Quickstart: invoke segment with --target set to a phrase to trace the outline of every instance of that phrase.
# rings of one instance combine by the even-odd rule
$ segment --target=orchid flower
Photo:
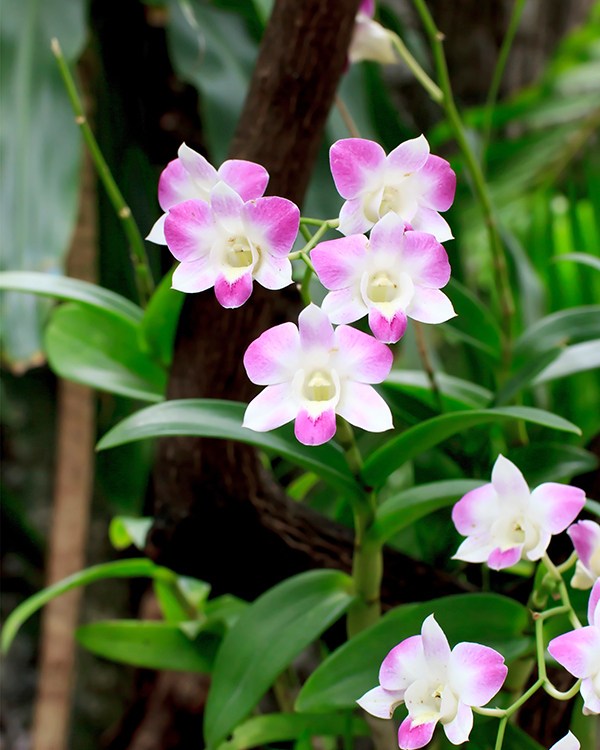
[[[321,243],[310,254],[321,283],[331,292],[325,298],[322,307],[333,323],[351,323],[368,314],[370,328],[378,339],[386,343],[396,343],[405,332],[408,317],[427,323],[442,323],[455,315],[452,303],[440,289],[450,279],[450,268],[446,251],[432,235],[414,231],[405,232],[404,220],[390,212],[374,226],[369,239],[364,235],[354,235]]]
[[[588,626],[571,631],[551,640],[548,646],[548,650],[555,660],[572,674],[581,680],[580,692],[584,701],[583,713],[587,715],[594,714],[600,714],[600,581],[596,581],[592,589],[588,605]]]
[[[600,525],[590,520],[582,520],[571,526],[566,530],[571,539],[579,559],[576,565],[576,571],[570,583],[573,588],[585,590],[591,588],[600,575]]]
[[[549,750],[580,750],[581,745],[575,736],[569,731],[566,735],[552,746]]]
[[[336,413],[354,425],[372,432],[379,432],[393,428],[390,408],[370,384],[382,382],[390,371],[393,357],[389,348],[368,335],[348,326],[340,326],[334,330],[326,314],[312,303],[299,314],[298,326],[288,322],[269,329],[250,345],[244,356],[244,365],[251,381],[256,384],[268,386],[247,406],[243,423],[245,427],[260,432],[271,430],[295,419],[295,433],[298,440],[305,445],[319,445],[332,438],[336,430]]]
[[[268,172],[261,165],[243,160],[227,160],[217,170],[202,156],[183,143],[178,150],[178,158],[171,161],[163,171],[159,180],[158,192],[159,204],[165,212],[157,221],[146,239],[158,244],[167,244],[164,233],[164,224],[169,211],[174,206],[187,200],[196,199],[208,201],[212,188],[222,181],[239,194],[243,201],[249,201],[263,196],[269,179]]]
[[[379,718],[390,719],[397,705],[405,703],[409,714],[400,726],[398,735],[399,747],[406,750],[424,747],[431,739],[436,725],[440,721],[450,742],[457,745],[467,741],[473,724],[472,706],[482,707],[500,690],[508,671],[501,654],[486,646],[465,642],[459,643],[451,651],[445,635],[432,614],[423,623],[420,636],[409,637],[391,650],[382,663],[379,674],[380,685],[364,694],[357,702],[367,712]]]
[[[397,59],[391,39],[390,32],[374,20],[375,8],[375,0],[363,0],[357,13],[353,35],[348,52],[349,63],[356,63],[364,60],[376,62],[383,64],[394,64]]]
[[[500,454],[493,468],[491,482],[466,494],[453,508],[452,519],[458,531],[468,538],[463,541],[453,559],[476,563],[486,562],[490,568],[497,570],[512,566],[521,559],[538,560],[544,555],[552,535],[564,531],[580,512],[585,502],[585,493],[580,489],[557,483],[545,483],[530,491],[522,474],[514,464]]]
[[[238,193],[221,181],[210,191],[210,204],[203,200],[189,200],[172,207],[165,221],[164,231],[169,249],[180,263],[173,275],[172,287],[184,292],[200,292],[214,286],[217,299],[224,308],[237,308],[248,299],[252,291],[253,279],[268,289],[280,289],[292,283],[291,264],[287,256],[296,238],[299,226],[299,208],[289,200],[278,197],[263,197],[244,202]]]
[[[433,234],[440,243],[453,237],[449,226],[438,212],[447,210],[453,202],[457,177],[446,160],[430,154],[429,145],[423,134],[421,137],[403,142],[387,156],[381,146],[375,142],[357,138],[344,139],[333,144],[330,151],[330,166],[337,190],[346,201],[341,208],[339,230],[346,235],[360,234],[367,231],[389,212],[396,213],[415,230]]]

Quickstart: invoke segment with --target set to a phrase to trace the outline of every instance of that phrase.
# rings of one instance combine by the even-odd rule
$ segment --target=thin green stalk
[[[485,164],[485,156],[489,143],[493,114],[501,81],[516,32],[527,0],[515,0],[507,31],[501,46],[485,106],[482,130],[482,155],[481,160]]]
[[[316,219],[308,217],[300,217],[300,225],[308,225],[321,226],[324,224],[328,224],[330,228],[336,228],[339,224],[339,219],[324,220]]]
[[[542,560],[548,571],[547,575],[556,581],[558,585],[558,589],[563,605],[568,608],[568,615],[571,623],[575,629],[582,627],[581,623],[578,618],[571,604],[567,588],[562,575],[551,560],[546,552],[543,557]]]
[[[575,565],[578,559],[577,551],[574,551],[568,559],[562,564],[556,567],[557,572],[561,575],[566,572]]]
[[[361,138],[360,133],[355,123],[349,110],[344,102],[338,94],[336,94],[335,101],[336,106],[352,138]]]
[[[305,224],[300,224],[299,228],[301,233],[306,241],[309,242],[312,236],[310,232]]]
[[[430,40],[434,57],[439,83],[444,96],[442,104],[472,180],[473,191],[480,205],[488,232],[494,268],[494,276],[504,333],[503,349],[505,361],[510,358],[509,346],[512,324],[515,308],[510,283],[504,247],[500,235],[487,185],[481,168],[467,140],[465,129],[454,101],[443,46],[444,35],[438,30],[424,0],[413,0]]]
[[[437,383],[434,370],[430,360],[422,324],[418,321],[414,321],[414,326],[419,354],[428,378],[440,414],[444,414],[444,406],[441,393]]]
[[[313,271],[310,264],[306,266],[305,272],[299,289],[300,294],[303,304],[307,306],[312,303],[312,298],[310,292],[310,284],[312,277]],[[303,256],[302,260],[305,260],[306,256]]]
[[[392,31],[388,30],[391,39],[394,46],[402,59],[417,79],[427,91],[432,99],[440,104],[443,104],[444,95],[442,91],[424,70],[410,52],[400,37]]]
[[[55,56],[75,114],[75,121],[80,129],[89,149],[96,168],[126,235],[129,242],[137,290],[141,306],[145,307],[154,290],[154,284],[143,239],[130,209],[123,197],[101,152],[97,142],[87,120],[80,96],[57,39],[53,38],[51,43],[52,51]]]
[[[501,750],[503,743],[504,736],[508,719],[508,717],[504,717],[506,718],[501,719],[498,729],[497,737],[495,745],[495,750]]]

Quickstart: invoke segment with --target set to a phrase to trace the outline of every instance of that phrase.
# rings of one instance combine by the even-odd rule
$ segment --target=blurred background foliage
[[[499,389],[500,335],[494,309],[493,274],[485,225],[448,126],[438,109],[418,93],[403,64],[383,69],[369,62],[350,67],[338,91],[362,136],[378,140],[387,150],[424,130],[434,151],[449,159],[458,176],[457,198],[447,217],[457,239],[447,245],[454,276],[448,292],[460,317],[425,334],[446,410],[481,408],[492,404],[515,403],[546,408],[582,427],[581,438],[530,425],[509,441],[499,428],[479,427],[457,435],[409,462],[391,476],[382,500],[421,482],[468,477],[485,478],[498,451],[506,451],[532,483],[577,479],[592,497],[597,492],[585,477],[597,467],[600,391],[600,3],[578,5],[582,22],[567,32],[531,81],[513,91],[507,86],[492,114],[490,143],[481,140],[488,80],[482,81],[479,99],[470,92],[462,111],[471,144],[482,161],[508,253],[517,311],[513,324],[514,354],[510,370]],[[160,213],[156,198],[157,178],[183,139],[218,165],[225,157],[239,116],[271,3],[267,0],[179,0],[129,3],[75,0],[32,0],[4,5],[1,31],[0,156],[2,160],[2,235],[0,269],[62,273],[77,213],[82,145],[48,41],[57,36],[69,63],[77,69],[100,146],[144,234]],[[72,322],[76,303],[55,307],[41,297],[5,291],[2,295],[2,425],[3,615],[40,586],[52,484],[55,378],[42,364],[45,354],[56,372],[104,389],[97,398],[99,435],[145,403],[163,398],[169,349],[160,362],[140,344],[139,326],[91,318],[79,332]],[[151,462],[151,445],[134,443],[98,454],[90,563],[111,558],[105,532],[110,515],[148,515],[145,499]],[[73,748],[93,747],[102,729],[117,721],[134,678],[103,662],[102,673],[82,671]],[[411,326],[396,356],[397,373],[385,388],[399,428],[411,426],[440,412],[424,373]],[[22,632],[6,672],[13,697],[5,699],[2,738],[13,744],[26,735],[34,677],[36,621]],[[137,302],[127,244],[106,194],[99,188],[99,284]],[[416,557],[453,570],[447,559],[457,540],[447,533],[449,509],[444,508],[402,530],[390,543]],[[332,219],[342,206],[328,169],[328,147],[350,133],[339,110],[333,109],[303,214]],[[295,498],[351,525],[348,504],[331,500],[331,491],[309,475],[299,475],[286,461],[271,456],[274,471]],[[380,3],[381,22],[399,32],[424,68],[432,69],[425,39],[403,1]],[[123,582],[90,593],[85,619],[98,619],[98,612],[123,615],[135,607]],[[80,374],[80,351],[92,329],[105,333],[99,383]],[[156,281],[169,271],[170,255],[147,243]],[[176,310],[180,304],[167,287],[165,307]],[[499,586],[518,587],[518,576],[503,578]],[[450,74],[453,81],[467,74],[457,64]],[[364,447],[374,447],[378,437],[362,436]]]

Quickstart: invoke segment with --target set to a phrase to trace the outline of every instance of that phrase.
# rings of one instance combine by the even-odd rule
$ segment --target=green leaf
[[[595,514],[596,516],[600,517],[600,503],[591,499],[587,499],[585,505],[585,509],[591,513]]]
[[[317,485],[320,480],[318,476],[311,472],[305,472],[287,486],[286,491],[289,497],[301,502],[312,489]]]
[[[457,281],[452,278],[444,290],[452,302],[457,316],[443,325],[441,330],[451,330],[454,335],[490,356],[494,359],[500,361],[502,357],[501,346],[501,334],[497,324],[491,313],[473,293]]]
[[[581,434],[579,428],[561,417],[539,409],[524,407],[499,407],[499,408],[466,412],[458,412],[437,416],[413,427],[395,437],[367,457],[362,474],[363,479],[367,485],[378,487],[383,485],[388,476],[407,461],[458,433],[481,424],[500,422],[512,419],[520,419],[555,429],[577,434]]]
[[[436,373],[435,378],[446,410],[480,409],[488,405],[494,395],[490,391],[472,382],[441,373]],[[437,401],[432,391],[430,382],[426,373],[418,370],[393,370],[382,384],[384,388],[404,393],[417,399],[431,408],[437,409]]]
[[[384,542],[415,521],[441,508],[452,504],[468,492],[486,483],[482,480],[475,480],[459,479],[434,482],[410,488],[390,497],[377,509],[375,521],[369,532],[369,538]]]
[[[163,616],[167,621],[176,623],[196,619],[211,590],[210,584],[188,576],[177,576],[172,580],[154,580],[154,589],[158,599]]]
[[[462,641],[482,643],[498,650],[508,661],[517,658],[531,646],[532,638],[522,635],[530,623],[527,608],[513,600],[496,594],[472,593],[437,599],[429,602],[403,605],[386,613],[379,622],[359,634],[332,653],[309,678],[301,690],[295,705],[297,712],[321,712],[353,707],[357,699],[378,684],[378,671],[383,660],[392,648],[408,637],[419,634],[424,619],[433,613],[447,636],[451,647]]]
[[[157,621],[121,620],[114,621],[110,620],[81,626],[75,632],[77,641],[88,650],[97,655],[110,660],[150,669],[195,672],[207,674],[211,672],[221,639],[220,634],[208,629],[201,630],[196,638],[192,641],[183,633],[177,624]]]
[[[501,406],[507,403],[516,395],[529,386],[536,377],[562,353],[562,347],[555,347],[538,355],[534,358],[528,360],[524,366],[507,380],[497,393],[493,401],[492,406]]]
[[[569,480],[574,476],[594,470],[598,465],[598,459],[593,453],[573,445],[542,441],[537,441],[509,451],[507,456],[523,473],[528,483],[532,488],[542,483]]]
[[[69,100],[50,46],[51,37],[58,37],[66,60],[70,63],[76,62],[86,41],[87,3],[83,0],[29,0],[3,4],[0,43],[0,65],[2,69],[0,147],[2,153],[0,222],[2,237],[0,269],[17,271],[46,270],[55,274],[61,272],[77,217],[81,160],[81,140]],[[47,306],[43,301],[27,295],[8,293],[2,296],[2,335],[6,359],[22,369],[39,357],[41,332]]]
[[[124,516],[117,516],[111,519],[108,532],[110,541],[113,547],[118,550],[125,549],[132,545],[143,551],[145,544],[147,535],[154,522],[154,518],[140,518]]]
[[[91,283],[47,273],[10,271],[0,273],[0,290],[11,290],[23,292],[31,292],[35,294],[81,303],[104,311],[133,324],[139,324],[142,320],[144,312],[141,308],[125,298],[109,290]]]
[[[100,310],[74,303],[68,303],[54,309],[45,333],[45,347],[50,365],[56,374],[62,377],[97,389],[147,401],[163,401],[167,373],[139,349],[139,327],[130,322]]]
[[[318,447],[303,446],[294,437],[292,425],[288,425],[273,431],[264,433],[255,432],[241,426],[246,405],[242,403],[203,399],[169,400],[171,401],[144,409],[124,420],[103,436],[98,445],[98,450],[102,450],[145,438],[178,435],[190,435],[237,440],[272,451],[293,463],[313,472],[330,484],[354,496],[362,492],[351,473],[340,448],[332,442]]]
[[[223,622],[229,629],[233,626],[248,606],[248,603],[230,594],[225,594],[210,601],[205,605],[204,610],[205,615],[211,620]]]
[[[161,281],[151,298],[143,316],[140,329],[140,348],[156,362],[167,369],[172,363],[174,341],[180,314],[185,295],[181,292],[171,288],[172,278],[171,270]]]
[[[299,739],[306,732],[308,736],[323,735],[338,735],[369,736],[371,732],[368,725],[363,719],[345,714],[335,713],[324,715],[304,714],[282,714],[278,713],[252,717],[235,729],[230,739],[219,745],[218,750],[246,750],[269,743],[286,741]]]
[[[170,576],[174,575],[171,571],[156,565],[148,559],[132,559],[100,564],[80,571],[46,588],[30,597],[16,608],[9,616],[4,625],[2,633],[2,651],[6,652],[22,624],[34,613],[52,599],[75,588],[106,578],[120,578]]]
[[[204,732],[207,746],[215,748],[243,718],[250,713],[276,678],[292,660],[345,612],[353,601],[352,580],[345,574],[330,569],[307,572],[286,580],[265,593],[249,606],[226,636],[217,656],[211,688],[205,711]]]
[[[600,338],[600,305],[590,305],[571,308],[554,313],[543,318],[526,330],[516,341],[514,347],[514,357],[517,362],[523,363],[555,348],[588,340]]]
[[[573,374],[590,370],[600,368],[600,340],[590,341],[572,345],[566,348],[555,360],[539,373],[533,382],[536,385],[567,377]]]
[[[271,13],[273,5],[274,0],[253,0],[254,5],[256,9],[258,15],[264,25],[266,25]]]
[[[563,261],[570,261],[589,266],[600,271],[600,257],[595,256],[588,253],[577,252],[573,253],[567,253],[556,256],[551,259],[556,262]]]

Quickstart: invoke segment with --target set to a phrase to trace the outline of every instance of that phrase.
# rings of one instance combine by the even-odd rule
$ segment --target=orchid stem
[[[392,42],[398,53],[407,66],[426,90],[432,99],[438,103],[443,105],[444,94],[437,84],[433,81],[413,56],[408,49],[400,37],[392,31],[388,30]]]
[[[437,383],[434,370],[430,360],[422,324],[418,321],[414,321],[414,326],[419,354],[430,383],[433,395],[440,413],[444,413],[444,406],[441,393]]]
[[[360,133],[355,123],[349,110],[344,102],[338,94],[335,95],[335,102],[336,106],[352,138],[361,138]]]
[[[52,51],[56,58],[75,116],[75,121],[80,129],[89,149],[98,173],[129,242],[131,257],[140,305],[145,308],[154,290],[154,283],[143,239],[131,211],[117,185],[104,158],[89,124],[74,80],[62,53],[60,45],[57,39],[53,38],[51,44]]]
[[[502,748],[506,726],[508,721],[508,717],[504,717],[500,722],[498,729],[497,739],[495,745],[495,750],[501,750]]]

